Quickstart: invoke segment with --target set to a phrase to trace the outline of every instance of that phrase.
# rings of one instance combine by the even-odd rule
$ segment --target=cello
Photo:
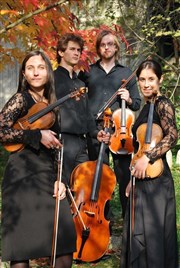
[[[84,163],[78,165],[73,171],[71,175],[71,190],[74,196],[74,206],[73,217],[75,225],[77,236],[77,250],[72,257],[77,260],[88,262],[96,261],[102,257],[106,252],[108,248],[109,244],[110,234],[109,225],[109,221],[105,219],[104,213],[106,204],[108,200],[110,200],[116,184],[116,177],[114,173],[111,168],[107,165],[103,163],[103,157],[105,149],[105,145],[102,141],[99,154],[97,161],[88,161]],[[104,118],[104,129],[106,133],[108,131],[110,119],[109,118],[110,113],[105,111]]]

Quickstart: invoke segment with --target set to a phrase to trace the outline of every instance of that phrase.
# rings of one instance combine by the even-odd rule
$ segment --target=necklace
[[[47,102],[46,98],[43,96],[42,96],[38,93],[32,90],[29,90],[30,95],[31,95],[35,102]]]

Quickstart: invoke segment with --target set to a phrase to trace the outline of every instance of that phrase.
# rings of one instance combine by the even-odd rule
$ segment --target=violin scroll
[[[70,93],[70,97],[73,98],[75,98],[76,101],[79,101],[81,96],[88,92],[88,88],[86,87],[80,87],[80,88]]]

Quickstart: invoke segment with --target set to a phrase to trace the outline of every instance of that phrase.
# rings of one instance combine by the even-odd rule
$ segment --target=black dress
[[[55,205],[55,198],[53,198],[54,181],[56,180],[56,174],[54,166],[54,155],[40,143],[40,134],[39,130],[16,131],[12,132],[9,128],[7,122],[16,121],[20,115],[24,115],[34,102],[30,95],[27,92],[15,94],[9,102],[4,108],[0,114],[0,142],[23,141],[26,145],[24,149],[18,152],[11,153],[7,162],[2,183],[2,261],[14,261],[25,260],[43,257],[47,257],[51,255]],[[75,229],[68,201],[65,197],[60,203],[60,211],[57,244],[57,255],[66,254],[74,252],[76,248],[76,238]]]
[[[178,268],[177,240],[176,221],[175,195],[173,179],[169,168],[166,159],[164,152],[171,148],[176,143],[177,137],[177,132],[173,106],[167,98],[160,96],[155,104],[155,109],[153,118],[153,122],[161,126],[163,130],[164,137],[148,156],[152,163],[157,159],[161,157],[164,165],[163,173],[159,177],[152,179],[145,178],[144,180],[140,180],[136,179],[135,190],[135,218],[134,233],[132,239],[132,253],[130,258],[129,251],[129,243],[130,239],[129,234],[129,205],[127,209],[124,222],[122,248],[121,261],[120,268],[127,268],[174,268]],[[138,147],[136,140],[136,130],[142,123],[146,123],[149,110],[149,102],[143,108],[133,128],[135,144],[136,151]],[[130,259],[131,266],[129,266],[129,261]]]

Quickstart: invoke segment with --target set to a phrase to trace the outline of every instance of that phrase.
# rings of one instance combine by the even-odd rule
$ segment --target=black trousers
[[[117,182],[119,185],[119,193],[120,201],[122,209],[122,216],[124,219],[126,208],[127,202],[127,198],[125,195],[125,191],[130,179],[130,172],[129,168],[131,160],[131,155],[126,155],[114,154],[110,151],[108,146],[106,147],[104,158],[104,163],[108,164],[109,166],[109,157],[111,152],[113,163],[114,172],[116,176]],[[89,137],[87,139],[89,159],[93,161],[97,159],[98,157],[100,145],[97,140],[96,140]]]
[[[64,133],[63,132],[61,138],[64,146],[63,161],[63,165],[62,180],[65,184],[69,186],[70,184],[71,174],[74,169],[78,164],[83,163],[89,160],[88,154],[87,151],[87,141],[85,136],[83,135],[76,135]]]

